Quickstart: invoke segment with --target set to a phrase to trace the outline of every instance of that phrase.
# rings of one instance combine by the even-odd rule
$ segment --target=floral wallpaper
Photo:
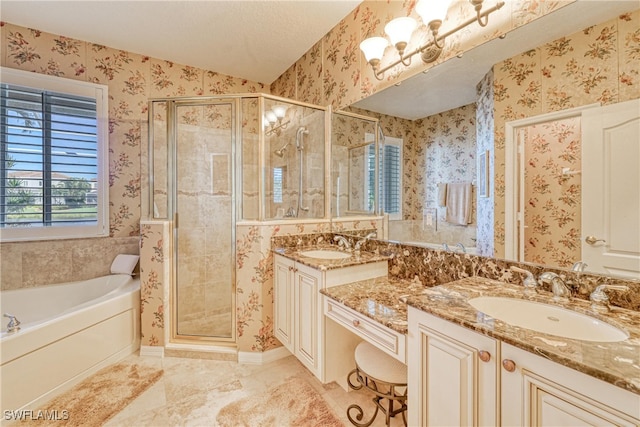
[[[58,241],[2,243],[2,288],[42,285],[93,277],[99,274],[108,274],[112,258],[119,253],[141,253],[143,305],[142,328],[144,334],[142,345],[163,345],[164,319],[162,300],[168,279],[163,279],[161,263],[154,251],[163,249],[166,257],[166,240],[160,241],[156,224],[141,230],[140,221],[147,211],[147,174],[148,102],[149,98],[269,91],[263,84],[146,56],[7,23],[0,22],[0,64],[6,67],[107,85],[109,89],[109,159],[110,237],[103,239],[86,239]],[[189,123],[198,117],[187,114],[181,118],[183,123]],[[38,268],[34,260],[47,261],[47,268]],[[47,274],[34,275],[36,270]],[[95,257],[98,253],[106,256]]]
[[[605,105],[640,98],[640,72],[637,65],[640,61],[640,9],[609,21],[592,26],[501,62],[493,67],[494,82],[493,86],[494,100],[493,114],[495,122],[494,133],[495,143],[494,210],[494,241],[495,247],[494,256],[503,257],[505,238],[504,230],[505,122],[594,103]]]
[[[171,280],[170,273],[171,234],[169,222],[151,221],[141,221],[140,255],[141,333],[141,346],[165,346],[165,292]]]
[[[273,255],[271,251],[271,237],[316,233],[326,233],[332,231],[361,230],[374,228],[382,233],[382,221],[378,219],[364,221],[335,219],[330,222],[326,220],[320,220],[316,223],[310,222],[301,223],[285,222],[271,224],[267,223],[237,224],[236,245],[236,322],[237,345],[240,351],[264,352],[281,345],[273,335]]]
[[[364,1],[342,20],[271,85],[272,94],[321,105],[332,105],[334,109],[345,108],[349,105],[397,82],[434,66],[470,49],[562,7],[576,0],[561,0],[540,2],[527,0],[506,2],[502,8],[491,15],[490,24],[486,27],[474,25],[447,38],[443,54],[434,63],[426,64],[416,58],[409,67],[397,66],[386,73],[382,80],[378,80],[359,49],[360,41],[372,36],[384,36],[384,25],[395,17],[410,16],[420,20],[415,11],[416,0],[379,1]],[[448,15],[440,31],[444,32],[471,17],[475,12],[466,0],[454,0],[449,8]],[[411,51],[425,40],[428,30],[425,26],[419,26],[405,50]],[[380,66],[386,66],[397,58],[396,48],[389,46]]]
[[[495,170],[494,161],[494,128],[493,105],[494,101],[493,84],[493,72],[491,71],[477,84],[478,99],[476,105],[476,156],[484,155],[488,150],[489,154],[489,163],[485,166],[489,169],[488,197],[476,197],[477,209],[477,239],[476,246],[478,254],[484,256],[492,256],[494,252],[494,193],[492,190],[496,184],[493,172]]]
[[[571,267],[574,262],[581,259],[581,181],[579,172],[581,168],[581,129],[579,116],[566,119],[530,126],[521,130],[524,142],[525,186],[524,193],[525,211],[524,261],[560,267]]]

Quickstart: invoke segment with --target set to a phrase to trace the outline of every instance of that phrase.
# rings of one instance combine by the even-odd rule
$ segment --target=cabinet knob
[[[293,271],[294,269],[294,267],[293,266],[289,266],[288,269],[289,271]]]
[[[491,359],[491,355],[488,351],[482,350],[479,353],[479,357],[481,361],[485,362],[489,362]]]
[[[354,319],[353,322],[352,322],[355,327],[358,327],[360,325],[360,321],[356,319]]]
[[[502,361],[502,365],[505,370],[509,372],[514,372],[516,367],[516,363],[512,360],[508,359],[505,359]]]

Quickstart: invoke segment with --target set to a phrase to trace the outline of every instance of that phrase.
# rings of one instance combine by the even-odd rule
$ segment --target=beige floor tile
[[[361,405],[365,411],[364,417],[368,418],[373,412],[372,394],[363,390],[346,392],[337,383],[321,384],[295,357],[291,356],[263,365],[247,365],[226,361],[170,357],[162,359],[133,356],[128,359],[132,363],[141,363],[164,367],[164,375],[158,382],[129,405],[107,423],[108,427],[127,426],[217,426],[216,418],[221,408],[233,402],[256,393],[261,393],[268,389],[284,382],[288,377],[297,376],[302,378],[315,388],[346,426],[351,426],[346,415],[348,406],[353,403]],[[381,427],[385,425],[384,415],[379,413],[372,427]],[[402,418],[399,414],[391,422],[391,427],[399,427],[403,425]]]

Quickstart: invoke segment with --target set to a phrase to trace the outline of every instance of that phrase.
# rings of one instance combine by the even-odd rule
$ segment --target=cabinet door
[[[497,403],[496,382],[497,368],[496,341],[410,307],[409,312],[409,347],[408,351],[409,363],[409,424],[427,426],[458,426],[497,425]]]
[[[297,264],[294,276],[294,295],[295,301],[294,306],[295,326],[294,353],[299,360],[317,376],[319,367],[318,353],[319,315],[318,307],[319,303],[319,280],[317,276],[308,272],[301,266]]]
[[[293,318],[293,290],[292,281],[294,266],[294,261],[276,255],[274,267],[274,333],[276,337],[290,352],[294,353],[293,342],[293,335],[294,331]]]
[[[640,400],[638,396],[617,387],[509,345],[502,342],[502,359],[510,362],[510,369],[503,368],[501,387],[502,425],[545,426],[600,426],[604,425],[635,426],[640,424]]]

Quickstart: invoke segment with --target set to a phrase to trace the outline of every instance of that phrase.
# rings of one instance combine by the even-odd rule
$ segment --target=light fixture
[[[265,133],[268,136],[275,134],[279,136],[282,130],[286,129],[290,121],[283,122],[286,115],[287,107],[283,105],[275,105],[272,109],[266,112],[264,117],[266,130]]]
[[[378,80],[382,80],[386,71],[400,64],[409,66],[413,56],[419,53],[424,63],[430,63],[436,60],[442,52],[445,38],[476,22],[483,27],[488,24],[488,16],[502,7],[506,2],[500,1],[494,6],[482,12],[483,0],[468,0],[476,12],[476,16],[465,21],[454,28],[442,34],[438,33],[446,16],[451,0],[419,0],[415,8],[416,12],[421,18],[423,23],[429,30],[431,34],[431,40],[409,52],[405,54],[405,50],[417,25],[413,18],[407,17],[393,19],[385,27],[385,31],[399,55],[398,59],[382,68],[379,67],[386,48],[389,44],[386,38],[380,37],[370,37],[360,43],[360,47],[367,61],[372,67],[375,76]]]

